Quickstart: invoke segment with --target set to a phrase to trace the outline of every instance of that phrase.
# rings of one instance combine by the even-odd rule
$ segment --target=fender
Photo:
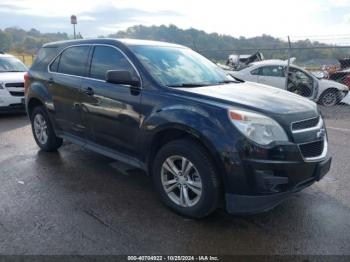
[[[29,103],[32,98],[35,98],[41,101],[43,105],[47,108],[48,111],[53,111],[54,109],[51,95],[49,93],[46,87],[41,84],[41,83],[37,81],[32,83],[31,84],[30,91],[27,98],[27,108]]]
[[[219,116],[226,116],[226,114],[218,113],[218,110],[225,110],[212,107],[201,108],[196,105],[196,107],[187,105],[172,105],[153,112],[146,118],[142,122],[140,127],[144,132],[144,136],[139,139],[140,143],[140,148],[148,164],[149,160],[148,157],[151,156],[152,145],[157,137],[157,135],[166,130],[177,130],[182,131],[196,138],[208,149],[219,169],[219,172],[226,177],[225,163],[227,154],[233,150],[229,145],[234,145],[226,126],[225,128],[221,123],[229,122],[219,120]],[[223,136],[222,134],[228,134]]]
[[[32,100],[35,99],[39,101],[45,108],[46,109],[52,124],[56,131],[56,125],[55,120],[53,115],[55,110],[53,102],[52,97],[49,93],[49,90],[44,86],[46,85],[42,84],[40,80],[38,80],[30,83],[30,87],[28,91],[28,94],[26,98],[26,107],[27,113],[29,117],[30,112],[29,107]],[[36,75],[35,76],[36,79],[41,79],[41,77]],[[33,79],[31,76],[29,78]]]

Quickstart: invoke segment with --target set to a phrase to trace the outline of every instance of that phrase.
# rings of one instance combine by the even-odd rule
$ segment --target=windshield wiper
[[[224,84],[235,83],[239,83],[242,81],[239,81],[235,79],[236,80],[224,80],[217,83],[220,84]]]
[[[173,88],[180,87],[198,87],[207,86],[210,84],[202,83],[181,83],[183,84],[167,85],[169,87],[175,87]]]

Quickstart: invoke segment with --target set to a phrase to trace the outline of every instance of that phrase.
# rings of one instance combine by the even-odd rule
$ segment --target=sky
[[[220,34],[225,34],[237,37],[241,36],[250,37],[268,34],[276,37],[285,38],[289,34],[293,40],[303,39],[307,37],[329,43],[337,43],[350,44],[350,0],[265,0],[261,1],[255,0],[242,0],[238,1],[220,0],[211,1],[207,0],[99,0],[92,1],[88,0],[0,0],[0,28],[15,26],[25,29],[35,28],[42,32],[66,32],[72,35],[72,27],[70,23],[70,15],[75,14],[78,18],[77,30],[85,37],[93,37],[111,34],[137,24],[149,25],[173,24],[183,29],[192,28],[200,29],[209,33],[216,32]]]

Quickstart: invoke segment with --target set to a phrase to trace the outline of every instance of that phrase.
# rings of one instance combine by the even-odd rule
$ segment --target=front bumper
[[[4,89],[0,90],[0,109],[3,111],[9,111],[19,109],[24,109],[24,97],[20,96],[13,96],[6,90],[2,90]]]
[[[226,193],[226,208],[229,213],[245,215],[258,213],[267,211],[275,207],[292,194],[301,190],[309,186],[323,178],[329,171],[332,159],[328,157],[322,161],[311,163],[292,162],[276,163],[271,162],[267,163],[252,164],[252,168],[256,170],[254,181],[256,185],[262,192],[267,191],[264,193],[247,195],[239,194]],[[290,176],[285,177],[275,176],[271,173],[272,169],[274,171],[278,170],[283,171],[283,170],[293,172],[304,172],[304,179],[294,183]],[[311,176],[306,175],[311,171]],[[265,166],[265,172],[261,169]],[[301,174],[295,173],[296,176]],[[304,168],[308,166],[308,170]]]

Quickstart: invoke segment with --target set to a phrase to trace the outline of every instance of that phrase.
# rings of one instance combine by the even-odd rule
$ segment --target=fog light
[[[271,170],[255,170],[255,178],[258,189],[264,192],[280,192],[277,188],[278,185],[288,184],[289,179],[288,178],[288,177],[275,176],[273,171]]]

